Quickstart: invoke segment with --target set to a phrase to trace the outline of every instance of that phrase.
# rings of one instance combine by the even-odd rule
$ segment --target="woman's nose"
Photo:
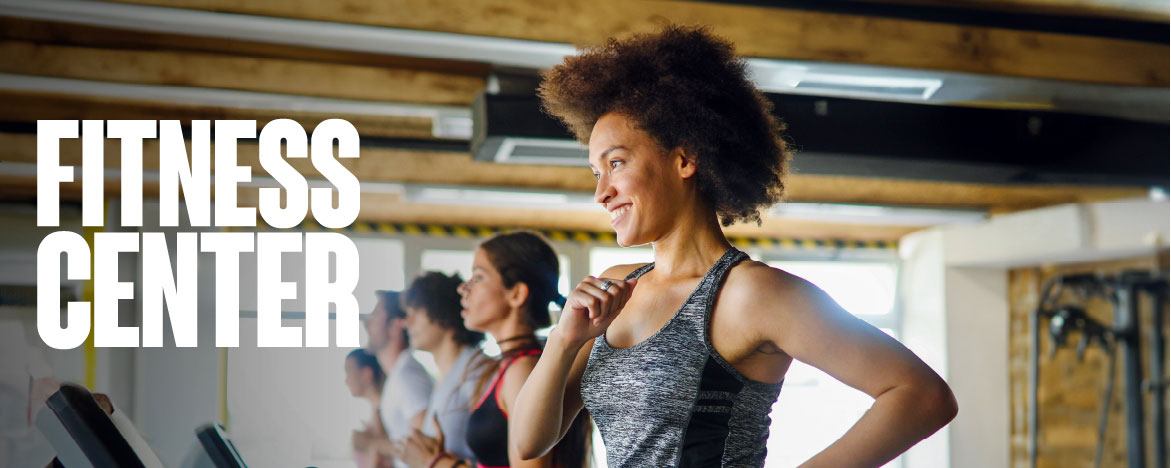
[[[607,176],[603,173],[598,179],[595,190],[595,196],[594,198],[597,203],[606,203],[612,199],[614,195],[614,191],[611,185],[609,184]]]

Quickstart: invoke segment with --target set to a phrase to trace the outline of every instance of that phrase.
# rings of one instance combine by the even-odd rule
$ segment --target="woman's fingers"
[[[437,437],[435,439],[441,450],[445,446],[444,441],[444,434],[437,418],[436,414],[432,414],[432,421],[436,428]]]
[[[589,295],[589,306],[590,312],[589,316],[592,325],[596,326],[614,318],[629,298],[635,282],[611,279],[588,277],[579,286],[579,290]]]

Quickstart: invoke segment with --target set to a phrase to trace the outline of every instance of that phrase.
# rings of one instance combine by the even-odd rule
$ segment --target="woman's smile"
[[[621,221],[626,218],[626,216],[632,208],[632,204],[624,204],[610,211],[611,223],[612,226],[616,226]]]

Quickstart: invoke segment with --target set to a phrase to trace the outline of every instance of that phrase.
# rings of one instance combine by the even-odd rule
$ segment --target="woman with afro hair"
[[[764,465],[771,409],[790,363],[796,358],[875,398],[873,406],[845,435],[801,466],[810,467],[879,467],[947,424],[958,410],[949,386],[920,359],[894,339],[850,314],[814,285],[798,277],[749,259],[726,240],[721,228],[740,221],[760,222],[759,209],[780,201],[790,149],[780,136],[783,126],[773,117],[771,104],[751,84],[730,43],[699,27],[669,26],[657,33],[616,40],[569,58],[546,74],[539,92],[546,111],[563,121],[589,149],[589,162],[597,180],[595,200],[608,211],[620,246],[653,245],[653,263],[610,267],[599,277],[587,277],[571,292],[544,351],[517,398],[508,441],[523,458],[536,458],[551,449],[584,407],[601,431],[609,467],[759,467]]]

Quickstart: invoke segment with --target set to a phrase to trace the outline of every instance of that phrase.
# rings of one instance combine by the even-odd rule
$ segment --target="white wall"
[[[935,228],[910,234],[900,241],[900,255],[903,261],[900,294],[905,313],[902,328],[904,343],[947,379],[959,403],[959,414],[947,428],[913,448],[906,456],[906,468],[946,466],[953,468],[1007,466],[1009,462],[1009,392],[1008,375],[1009,304],[1007,271],[1012,268],[1049,264],[1107,260],[1154,254],[1167,247],[1171,222],[1171,205],[1166,201],[1143,200],[1063,205],[999,216],[980,224]]]
[[[899,245],[901,261],[898,296],[902,306],[901,342],[917,355],[943,378],[950,381],[947,355],[947,329],[944,281],[943,245],[944,239],[942,232],[933,230],[919,232],[902,238]],[[904,468],[927,468],[940,466],[940,460],[948,460],[950,426],[946,426],[937,433],[916,445],[904,455]],[[961,403],[961,415],[964,410]]]
[[[1006,269],[947,267],[944,276],[947,349],[948,379],[960,407],[956,420],[950,426],[949,441],[951,468],[975,468],[995,466],[1008,466],[1010,458],[1009,445],[1009,372],[1008,368],[1009,308]]]

